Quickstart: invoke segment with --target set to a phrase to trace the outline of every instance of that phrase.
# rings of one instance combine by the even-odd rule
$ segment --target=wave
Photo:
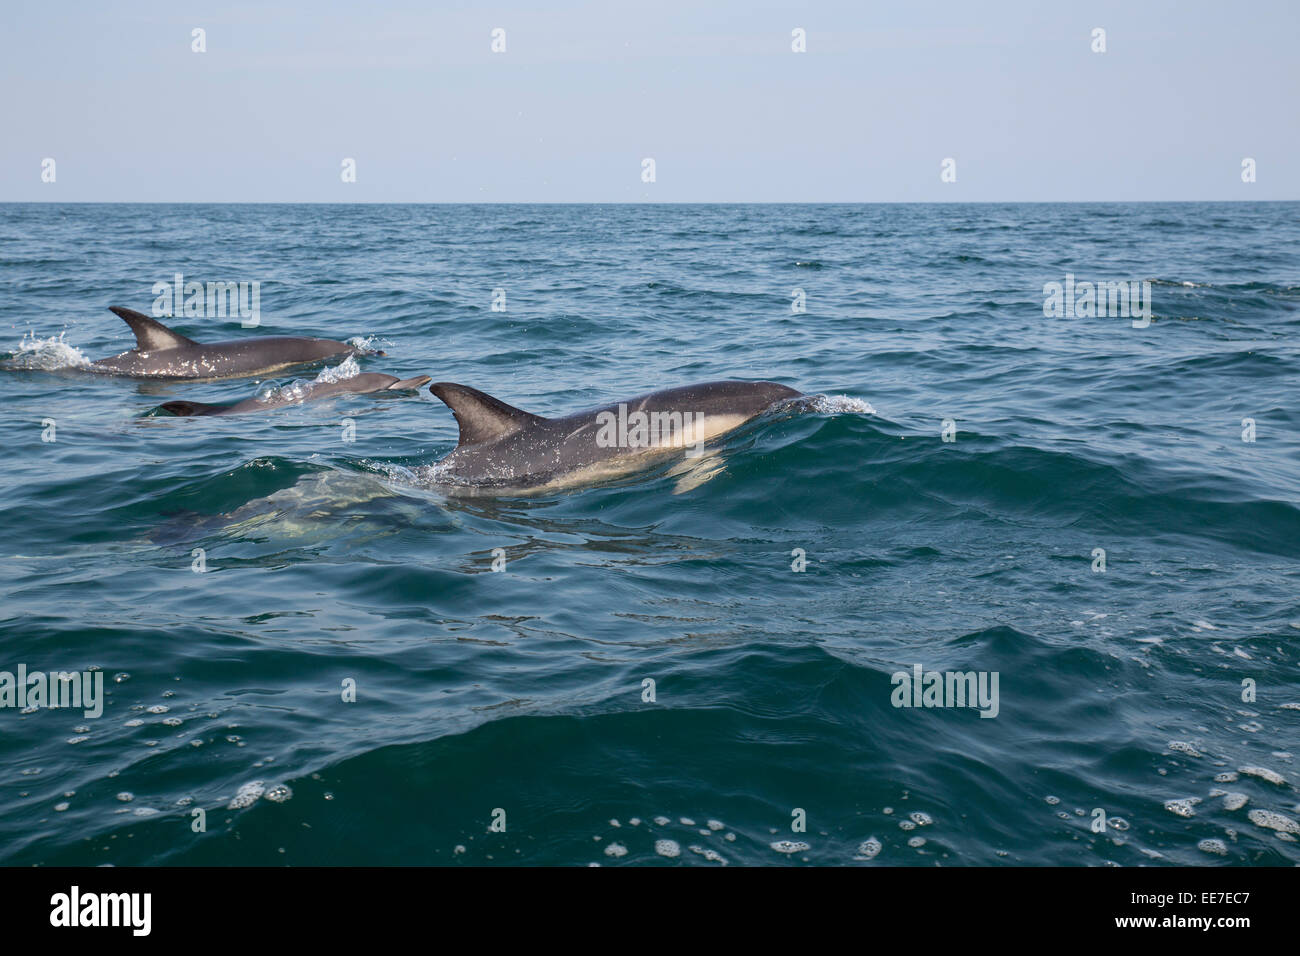
[[[1112,864],[1205,863],[1204,838],[1231,834],[1230,860],[1280,865],[1295,861],[1294,843],[1276,840],[1257,814],[1246,827],[1242,804],[1290,811],[1291,781],[1232,742],[1219,745],[1191,728],[1232,717],[1233,675],[1201,677],[1195,717],[1153,725],[1143,707],[1151,695],[1148,668],[1094,647],[1060,644],[1021,628],[998,626],[962,632],[932,648],[846,646],[834,642],[742,638],[654,656],[657,683],[672,688],[671,705],[640,706],[641,658],[604,659],[601,677],[570,686],[483,667],[483,661],[522,653],[508,644],[457,643],[452,654],[423,658],[366,644],[367,686],[405,703],[411,684],[459,706],[445,709],[432,727],[425,707],[387,708],[381,730],[335,708],[319,718],[332,743],[324,755],[316,738],[274,761],[233,760],[212,748],[213,773],[178,790],[156,780],[161,753],[139,742],[158,731],[139,719],[112,732],[133,750],[117,757],[112,781],[92,781],[67,811],[77,826],[59,835],[23,833],[11,845],[9,863],[78,864],[87,860],[86,833],[119,865],[151,862],[328,865],[339,853],[393,865],[419,858],[467,865],[572,864],[575,853],[604,864],[845,864],[868,857],[887,865],[1050,863],[1080,851]],[[919,666],[928,671],[997,675],[997,720],[982,720],[977,707],[902,708],[895,688]],[[500,805],[499,784],[482,767],[506,761],[521,799],[507,805],[536,840],[483,832],[482,808]],[[818,816],[833,822],[787,842],[769,830],[810,787],[820,794]],[[173,831],[192,804],[224,807],[232,823],[201,841],[175,841]],[[260,650],[260,666],[296,667],[324,681],[339,647],[286,660],[272,647]],[[442,811],[413,832],[409,826],[436,781],[444,795]],[[210,715],[226,734],[239,713],[226,701]],[[1126,729],[1103,736],[1080,729],[1106,727],[1118,711]],[[104,813],[116,801],[153,812]],[[1104,807],[1102,833],[1094,832],[1095,807]],[[1018,839],[1032,819],[1035,840]],[[848,774],[860,784],[835,787]]]
[[[820,395],[792,400],[722,439],[706,461],[663,464],[610,482],[542,496],[537,506],[577,497],[579,512],[616,514],[629,497],[690,493],[706,495],[721,512],[748,521],[773,512],[768,499],[799,509],[790,519],[799,527],[808,521],[833,521],[870,501],[869,515],[895,523],[903,520],[937,526],[976,513],[989,522],[1059,528],[1068,533],[1132,537],[1171,536],[1214,541],[1262,553],[1295,557],[1300,536],[1300,507],[1263,487],[1243,484],[1241,476],[1094,449],[1072,440],[1035,446],[1000,436],[962,431],[949,443],[937,432],[920,434],[878,417],[869,402],[847,395]],[[417,459],[395,460],[368,458],[351,464],[306,466],[288,460],[260,459],[202,482],[202,491],[181,486],[171,496],[197,497],[237,508],[326,467],[342,476],[337,486],[354,495],[360,486],[346,476],[367,473],[398,495],[423,496],[455,484],[437,462]],[[330,495],[326,482],[295,512],[308,513]],[[349,500],[338,498],[328,512],[345,511]],[[366,487],[360,500],[374,496],[375,487]]]
[[[909,523],[938,527],[979,515],[983,528],[1007,525],[1058,528],[1070,536],[1144,538],[1181,536],[1191,540],[1208,540],[1249,551],[1295,558],[1300,552],[1300,508],[1267,485],[1244,483],[1240,474],[1161,463],[1144,457],[1102,452],[1078,442],[1056,442],[1040,447],[997,436],[961,433],[949,444],[937,433],[915,434],[879,418],[834,415],[766,424],[733,436],[723,454],[727,466],[710,495],[712,504],[739,520],[772,513],[771,500],[783,506],[779,519],[797,525],[837,523],[841,516],[865,511],[868,525]]]

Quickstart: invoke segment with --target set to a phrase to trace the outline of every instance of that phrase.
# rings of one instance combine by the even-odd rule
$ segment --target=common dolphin
[[[208,343],[199,343],[180,335],[149,316],[121,307],[109,308],[126,322],[136,336],[137,347],[116,356],[95,361],[90,367],[97,372],[141,378],[203,380],[248,377],[265,374],[288,367],[348,355],[385,354],[381,352],[368,352],[350,344],[326,339],[281,336],[259,337]]]
[[[430,391],[452,409],[459,426],[458,447],[437,463],[437,470],[455,485],[535,493],[592,482],[633,472],[675,453],[689,457],[701,455],[704,443],[753,419],[780,401],[798,397],[802,394],[779,383],[719,381],[662,390],[563,417],[546,418],[523,411],[468,386],[444,382],[431,384]]]
[[[251,413],[317,400],[340,394],[367,394],[382,391],[399,391],[419,389],[431,380],[431,376],[422,375],[400,381],[396,376],[380,373],[363,373],[335,382],[309,383],[305,386],[281,388],[265,397],[261,395],[231,404],[207,404],[188,401],[169,401],[159,407],[176,416],[212,416]]]

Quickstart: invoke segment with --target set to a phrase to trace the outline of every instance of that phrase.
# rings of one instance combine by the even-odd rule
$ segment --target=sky
[[[1061,2],[801,2],[665,0],[518,3],[356,2],[205,3],[185,1],[11,3],[0,10],[0,201],[261,202],[738,202],[1300,200],[1300,1]],[[1254,182],[1242,182],[1244,160],[1254,160]],[[793,51],[795,29],[804,31],[806,52]],[[504,53],[492,49],[496,29],[504,30]],[[205,52],[195,52],[194,29],[202,29]],[[355,181],[345,181],[345,159],[355,162]],[[1097,28],[1105,31],[1105,52],[1095,52]]]

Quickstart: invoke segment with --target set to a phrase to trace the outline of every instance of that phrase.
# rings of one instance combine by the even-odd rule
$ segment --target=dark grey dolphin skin
[[[137,340],[136,348],[116,356],[91,362],[91,368],[98,372],[139,378],[185,380],[209,380],[258,376],[289,367],[350,355],[383,355],[383,352],[366,352],[346,343],[325,339],[279,336],[250,338],[209,343],[199,343],[180,335],[149,316],[121,307],[109,308],[129,325]]]
[[[186,401],[173,401],[164,403],[159,407],[175,416],[215,416],[253,413],[321,399],[340,394],[367,394],[382,391],[405,391],[419,389],[431,380],[431,376],[423,375],[400,381],[396,376],[379,373],[363,373],[341,381],[325,383],[312,383],[310,387],[299,390],[282,389],[266,399],[257,396],[232,404],[208,404]]]
[[[548,491],[623,475],[675,454],[690,457],[700,455],[705,441],[736,428],[784,400],[799,397],[801,393],[778,383],[719,381],[662,390],[559,418],[544,418],[515,408],[469,386],[443,382],[431,384],[430,391],[452,409],[459,425],[459,444],[436,466],[454,485],[527,492]],[[659,427],[648,434],[637,429],[638,421],[659,422]]]

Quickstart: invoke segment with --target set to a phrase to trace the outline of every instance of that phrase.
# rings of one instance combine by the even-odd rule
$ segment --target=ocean
[[[1300,203],[816,205],[0,205],[0,393],[11,439],[0,467],[0,672],[73,673],[104,682],[100,715],[0,696],[0,862],[10,865],[1298,865],[1300,807]],[[246,416],[176,419],[158,411],[164,401],[228,402],[357,369],[316,366],[254,380],[163,384],[92,374],[83,365],[135,344],[110,304],[152,312],[155,285],[183,281],[259,283],[258,327],[226,315],[161,320],[198,341],[281,334],[357,340],[387,353],[355,362],[359,369],[466,384],[539,415],[561,415],[661,388],[716,379],[772,380],[820,397],[794,412],[767,415],[720,440],[702,469],[658,469],[592,487],[527,497],[448,495],[431,466],[456,445],[456,421],[431,394],[345,396]]]

